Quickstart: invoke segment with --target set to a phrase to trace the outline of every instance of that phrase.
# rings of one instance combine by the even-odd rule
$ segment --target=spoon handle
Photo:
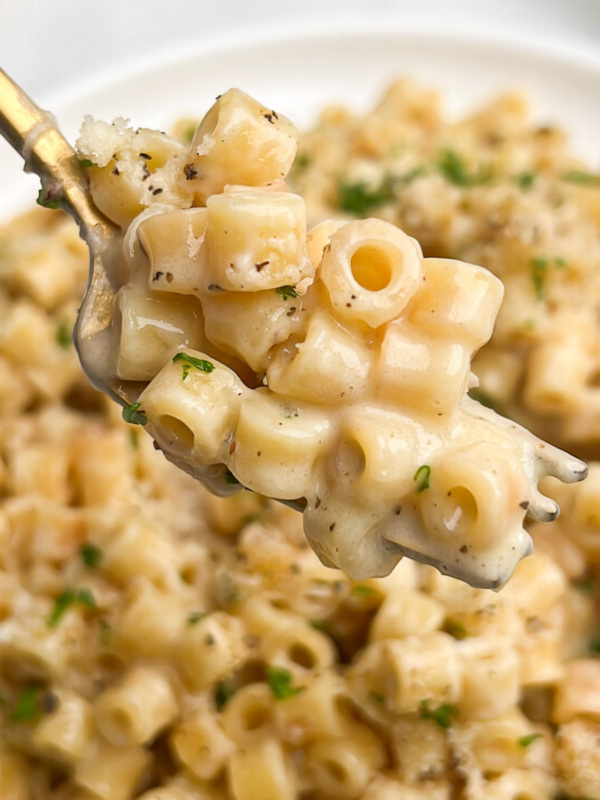
[[[78,160],[75,152],[59,130],[55,119],[50,113],[42,110],[30,99],[4,71],[0,68],[0,133],[25,160],[25,171],[35,173],[42,179],[42,189],[39,200],[40,204],[52,207],[60,206],[74,217],[80,226],[83,238],[97,240],[106,239],[112,232],[112,224],[101,214],[92,201],[85,172]]]

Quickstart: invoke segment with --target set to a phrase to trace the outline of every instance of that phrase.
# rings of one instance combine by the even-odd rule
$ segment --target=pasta
[[[536,547],[499,592],[474,587],[406,558],[388,576],[356,580],[323,565],[306,543],[300,514],[249,491],[218,498],[163,458],[139,427],[125,425],[116,406],[88,386],[68,334],[85,281],[88,260],[74,227],[59,213],[38,210],[0,229],[0,342],[5,342],[22,308],[48,339],[6,346],[0,358],[0,797],[15,800],[324,800],[337,797],[359,800],[544,800],[600,798],[599,691],[597,620],[600,519],[599,466],[591,464],[589,480],[569,486],[545,477],[539,489],[562,506],[562,516],[551,524],[529,520],[526,527]],[[394,426],[370,394],[348,403],[343,438],[331,438],[338,470],[356,469],[362,452],[367,456],[353,489],[361,503],[373,492],[388,500],[400,476],[388,474],[373,440]],[[203,339],[197,354],[209,359],[237,424],[235,386],[245,395],[255,388],[232,352],[217,358]],[[422,135],[437,123],[431,96],[415,90],[395,106],[397,128]],[[306,305],[313,352],[319,354],[319,337],[335,340],[344,353],[348,323]],[[392,423],[404,432],[393,452],[393,469],[405,470],[419,419],[409,406]],[[175,276],[175,267],[159,249],[161,221],[171,210],[148,215],[147,253]],[[178,379],[167,402],[179,413],[192,387],[206,393],[209,382],[182,381],[184,362],[169,363]],[[324,392],[321,400],[301,399],[302,407],[323,421],[335,406],[315,380],[303,379],[304,390]],[[305,327],[286,315],[272,341],[255,332],[268,354]],[[479,412],[477,434],[461,458],[463,474],[481,457],[476,447],[487,433],[485,412]],[[330,223],[307,236],[307,252],[313,261],[340,224]],[[372,119],[361,134],[364,147],[381,148],[389,127]],[[431,232],[458,223],[435,204],[425,204]],[[255,291],[266,317],[282,305],[274,290]],[[216,401],[208,419],[228,429],[226,402]],[[503,352],[496,353],[500,381],[512,373]],[[262,388],[251,397],[273,411],[272,395]],[[190,215],[195,237],[203,234],[195,209],[179,209]],[[439,501],[452,502],[434,482],[431,464],[430,489]],[[198,439],[218,447],[209,430],[198,423]],[[153,292],[147,272],[140,271],[139,293]],[[239,304],[244,292],[226,292],[213,297]],[[167,159],[151,174],[170,181]],[[484,335],[463,325],[460,342]],[[162,287],[161,298],[192,298]],[[36,286],[44,263],[52,275]],[[239,314],[240,328],[250,331],[250,322]],[[247,413],[246,430],[258,428]],[[281,355],[281,376],[289,362]]]
[[[424,257],[418,242],[384,219],[326,222],[307,232],[306,203],[284,183],[295,156],[298,136],[291,122],[234,88],[219,98],[201,123],[186,154],[165,134],[86,119],[77,147],[100,207],[123,231],[123,257],[112,258],[107,279],[118,287],[112,323],[84,343],[95,375],[124,402],[126,420],[144,425],[167,457],[223,497],[245,488],[303,509],[306,538],[325,565],[339,567],[356,580],[387,575],[407,555],[437,566],[441,571],[482,587],[501,587],[532,544],[522,525],[526,514],[538,519],[554,518],[558,507],[538,493],[537,482],[548,473],[568,482],[585,478],[586,466],[478,406],[465,392],[477,383],[469,368],[474,354],[490,337],[503,295],[502,284],[487,270],[456,260]],[[87,308],[96,302],[94,281]]]

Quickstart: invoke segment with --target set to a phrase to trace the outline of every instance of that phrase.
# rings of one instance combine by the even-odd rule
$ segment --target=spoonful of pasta
[[[64,208],[76,218],[91,253],[90,281],[74,333],[81,362],[92,383],[122,404],[125,421],[143,426],[167,458],[223,497],[247,488],[302,510],[306,537],[321,560],[357,579],[387,575],[407,555],[478,587],[500,588],[532,546],[523,519],[550,521],[558,515],[556,503],[538,492],[537,481],[549,474],[569,483],[586,478],[587,466],[468,397],[467,390],[477,383],[469,368],[473,355],[490,337],[503,295],[503,284],[484,268],[454,260],[424,258],[417,241],[383,220],[324,221],[308,232],[305,202],[284,184],[297,152],[297,131],[289,120],[235,88],[218,97],[187,146],[159,131],[132,127],[122,118],[109,123],[86,117],[74,151],[61,135],[52,117],[39,109],[0,71],[0,130],[42,180],[41,205]]]

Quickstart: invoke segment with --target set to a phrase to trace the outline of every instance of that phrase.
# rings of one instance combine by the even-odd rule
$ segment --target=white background
[[[126,72],[132,64],[150,61],[164,52],[212,41],[233,34],[285,27],[291,31],[299,27],[319,25],[335,39],[336,30],[360,18],[369,24],[386,24],[395,27],[463,33],[488,32],[525,40],[538,40],[577,47],[584,51],[600,53],[600,0],[88,0],[0,0],[0,65],[36,99],[43,102],[70,85],[104,73]]]

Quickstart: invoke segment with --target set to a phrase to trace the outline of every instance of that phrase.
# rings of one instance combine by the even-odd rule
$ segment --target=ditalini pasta
[[[600,593],[600,466],[592,464],[588,480],[569,486],[547,477],[540,488],[561,505],[561,517],[551,524],[525,520],[536,548],[499,592],[472,587],[407,558],[387,577],[357,581],[321,563],[306,542],[300,514],[250,491],[219,498],[163,458],[140,428],[124,424],[118,406],[92,390],[80,366],[70,334],[86,280],[89,257],[73,223],[57,211],[38,210],[0,227],[0,798],[14,800],[450,800],[552,800],[563,797],[600,799],[600,673],[597,610]],[[381,473],[407,457],[400,444],[391,450],[397,460],[377,461],[376,436],[384,440],[390,425],[384,402],[370,398],[375,367],[363,354],[373,350],[352,325],[320,305],[307,310],[312,351],[333,362],[325,381],[313,379],[309,361],[297,362],[308,377],[295,389],[317,421],[338,410],[334,371],[345,365],[359,397],[343,410],[352,439],[333,442],[345,464],[356,464],[357,441],[371,460],[354,484],[358,494],[373,484],[385,503],[404,478]],[[211,336],[236,334],[251,355],[265,336],[291,336],[279,294],[269,288],[253,294],[263,317],[246,314],[247,292],[214,294]],[[203,339],[197,351],[214,364],[227,396],[230,367],[249,391],[266,368],[212,349]],[[190,221],[173,208],[147,218],[146,249],[158,254],[163,239],[149,230],[175,212],[183,226],[160,257],[168,273]],[[314,261],[341,224],[331,221],[307,238],[307,252]],[[135,306],[139,326],[158,338],[182,335],[168,328],[157,328],[141,303]],[[411,120],[426,130],[431,99],[416,93]],[[444,499],[442,463],[417,477]],[[167,291],[176,283],[163,278],[160,301],[196,299]],[[197,237],[202,231],[196,208],[185,209]],[[424,207],[434,228],[441,220],[434,202]],[[406,116],[406,104],[396,108],[396,124]],[[379,145],[384,134],[377,127],[371,141]],[[326,338],[336,342],[335,351],[323,347]],[[181,382],[185,362],[176,363]],[[200,257],[192,247],[189,264]],[[252,431],[252,414],[243,423]]]
[[[126,402],[125,419],[145,425],[167,457],[223,497],[245,488],[303,509],[306,537],[323,563],[358,579],[388,575],[405,554],[437,566],[441,571],[482,587],[501,587],[532,544],[522,525],[526,515],[549,521],[559,512],[555,503],[538,492],[537,481],[549,474],[568,482],[585,478],[586,466],[467,397],[467,389],[477,384],[469,368],[475,352],[490,338],[503,296],[502,283],[485,269],[456,260],[424,258],[419,244],[394,225],[379,219],[323,223],[307,232],[306,205],[284,182],[296,155],[297,134],[290,121],[235,89],[219,97],[198,128],[188,150],[165,134],[86,119],[76,147],[88,171],[92,196],[100,209],[122,229],[122,255],[112,258],[110,279],[118,290],[111,324],[97,336],[95,373]]]

